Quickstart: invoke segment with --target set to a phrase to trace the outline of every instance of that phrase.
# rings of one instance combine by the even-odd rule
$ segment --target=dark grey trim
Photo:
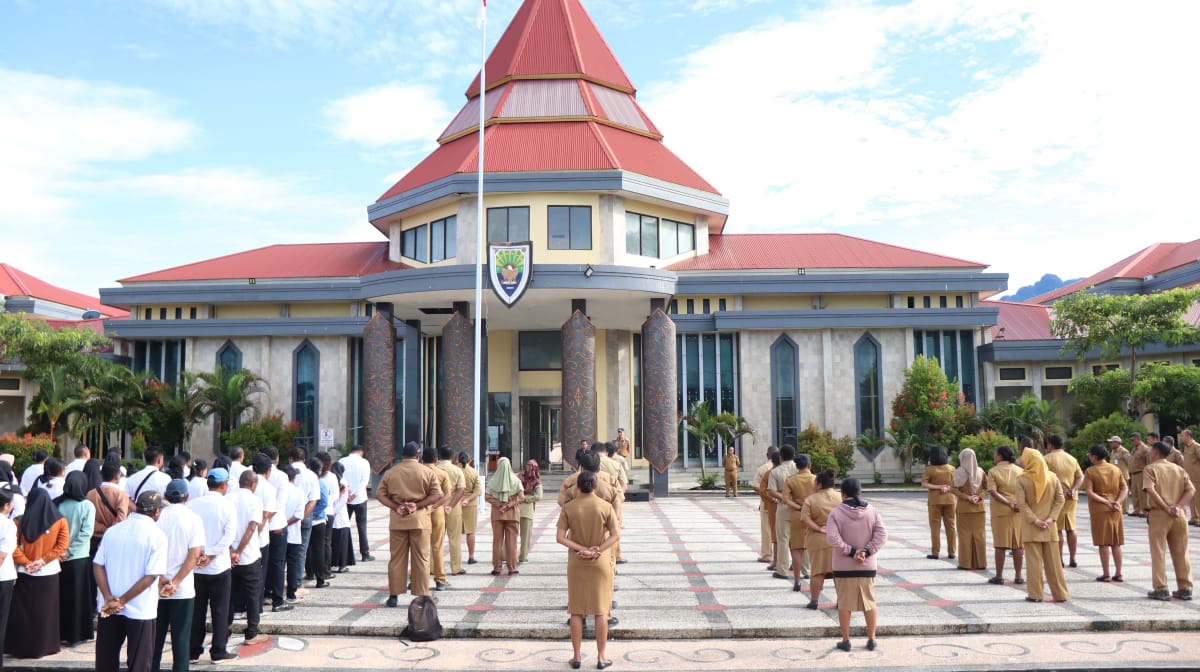
[[[260,318],[193,320],[105,320],[105,336],[127,339],[146,339],[204,337],[295,336],[360,336],[368,320],[364,317],[348,317],[344,318]]]
[[[675,274],[670,271],[624,266],[592,265],[593,274],[590,278],[583,275],[588,264],[538,264],[533,266],[533,272],[526,292],[547,289],[598,290],[637,291],[669,295],[675,292]],[[375,297],[426,292],[475,289],[475,265],[456,265],[439,267],[393,271],[363,278],[361,297],[368,300]],[[484,273],[485,291],[491,291],[490,279]]]
[[[1048,340],[998,341],[977,348],[979,362],[992,362],[1059,361],[1070,362],[1079,361],[1069,352],[1063,352],[1064,341],[1052,339]],[[1200,344],[1173,346],[1166,346],[1160,343],[1155,343],[1144,348],[1138,352],[1139,361],[1158,355],[1187,353],[1192,352],[1200,353]],[[1110,359],[1102,357],[1099,349],[1087,352],[1084,359],[1091,360]],[[1111,359],[1120,359],[1130,357],[1127,348]]]
[[[789,294],[892,293],[1001,291],[1007,288],[1008,274],[967,272],[934,272],[906,273],[885,270],[867,273],[815,273],[799,275],[794,270],[787,274],[777,273],[758,275],[740,271],[720,272],[700,272],[680,271],[676,286],[678,295],[731,294],[754,295]]]
[[[998,324],[999,308],[965,308],[961,309],[842,309],[755,311],[728,311],[714,313],[716,328],[721,331],[748,329],[875,328],[967,329]]]
[[[214,366],[220,366],[223,352],[232,351],[236,354],[238,363],[234,370],[242,369],[243,356],[242,352],[231,339],[227,339],[216,352],[215,357],[215,362]]]
[[[1192,286],[1200,282],[1200,259],[1195,262],[1167,272],[1143,283],[1143,292],[1149,292],[1158,291],[1180,287]]]
[[[264,281],[251,285],[245,279],[237,282],[175,283],[148,286],[137,284],[128,287],[100,288],[101,301],[108,305],[126,308],[136,305],[181,303],[190,304],[314,302],[348,300],[358,300],[361,295],[361,282],[359,278],[340,278],[316,281]]]
[[[36,300],[31,297],[12,296],[4,299],[4,311],[11,313],[19,313],[36,314]]]
[[[715,318],[712,314],[673,314],[669,316],[676,326],[676,334],[707,333],[714,332],[717,330]]]
[[[729,201],[722,196],[670,183],[650,177],[622,170],[515,173],[484,173],[484,193],[520,193],[551,192],[624,191],[725,215],[729,213]],[[367,206],[368,219],[373,222],[388,216],[444,198],[454,196],[469,196],[477,193],[478,177],[473,173],[457,173]]]

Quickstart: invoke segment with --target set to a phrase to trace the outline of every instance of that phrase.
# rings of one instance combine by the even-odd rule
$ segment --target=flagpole
[[[474,368],[473,439],[475,463],[483,478],[488,477],[481,438],[481,408],[484,392],[481,388],[482,382],[482,342],[483,306],[482,291],[485,237],[484,232],[484,158],[485,154],[484,139],[487,41],[486,0],[484,0],[481,9],[482,35],[481,64],[479,86],[479,130],[476,227],[477,231],[474,322]],[[483,506],[483,493],[479,497],[479,507]]]

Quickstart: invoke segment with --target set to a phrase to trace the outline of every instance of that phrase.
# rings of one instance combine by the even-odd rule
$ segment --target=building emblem
[[[532,242],[493,244],[489,246],[489,276],[493,290],[505,305],[510,307],[516,303],[528,287],[532,272]]]

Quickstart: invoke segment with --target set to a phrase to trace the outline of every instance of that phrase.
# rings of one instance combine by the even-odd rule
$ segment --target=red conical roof
[[[634,86],[579,0],[525,0],[486,61],[487,90],[513,79],[568,78],[584,78],[632,94]],[[468,99],[479,95],[479,78],[478,74],[466,92]]]

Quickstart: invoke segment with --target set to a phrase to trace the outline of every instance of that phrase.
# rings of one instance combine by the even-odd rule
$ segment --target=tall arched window
[[[794,436],[799,424],[798,399],[798,348],[795,342],[786,335],[781,335],[771,347],[770,356],[771,378],[771,390],[773,405],[773,421],[776,445],[783,445],[785,435]]]
[[[227,340],[217,352],[216,359],[216,364],[230,372],[240,371],[243,367],[242,360],[242,353],[231,340]]]
[[[319,396],[319,377],[320,352],[310,341],[306,340],[293,352],[293,418],[300,425],[299,438],[315,443],[317,433],[318,404]]]
[[[856,343],[854,347],[856,407],[858,432],[861,436],[868,428],[874,432],[875,437],[880,437],[883,431],[882,387],[880,376],[880,344],[867,332]]]

